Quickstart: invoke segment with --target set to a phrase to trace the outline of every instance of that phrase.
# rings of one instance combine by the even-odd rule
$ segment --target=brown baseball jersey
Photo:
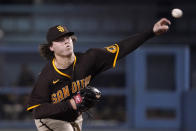
[[[117,60],[125,56],[131,52],[143,43],[148,39],[153,36],[153,32],[151,30],[138,34],[134,35],[113,45],[103,48],[94,48],[90,49],[83,53],[75,53],[75,59],[73,64],[66,69],[58,69],[54,63],[54,59],[48,62],[45,66],[40,74],[38,79],[32,91],[28,104],[27,110],[32,112],[34,118],[37,119],[48,118],[66,121],[70,122],[75,120],[79,115],[77,111],[73,110],[71,105],[67,100],[69,99],[79,91],[87,86],[96,75],[110,68],[115,66]]]

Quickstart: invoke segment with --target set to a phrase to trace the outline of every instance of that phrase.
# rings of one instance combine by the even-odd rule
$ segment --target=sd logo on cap
[[[48,29],[47,36],[46,36],[48,43],[50,43],[60,37],[65,36],[70,36],[74,35],[74,32],[69,32],[67,28],[66,27],[66,26],[61,25],[57,25],[55,26],[54,26]]]

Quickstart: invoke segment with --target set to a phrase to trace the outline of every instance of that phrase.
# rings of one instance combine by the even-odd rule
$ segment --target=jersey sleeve
[[[50,103],[49,90],[49,86],[48,82],[49,84],[47,77],[46,72],[44,69],[40,74],[31,93],[29,99],[27,107],[27,110],[30,111],[35,108],[39,107],[41,104],[46,103]]]
[[[32,112],[33,116],[33,118],[37,119],[46,118],[62,119],[62,115],[67,117],[66,118],[66,119],[64,117],[64,120],[71,120],[77,117],[79,113],[74,110],[73,109],[69,101],[69,100],[64,101],[54,104],[51,102],[50,95],[50,89],[49,91],[50,86],[49,81],[50,81],[49,76],[51,76],[50,71],[46,69],[44,69],[40,75],[31,93],[27,107],[27,111],[28,111]]]
[[[103,48],[95,48],[89,49],[86,53],[87,56],[89,56],[85,59],[87,59],[86,64],[88,64],[93,65],[92,69],[91,69],[95,75],[96,74],[97,74],[102,72],[108,69],[113,67],[114,68],[116,64],[116,61],[118,57],[119,50],[119,46],[116,44]]]
[[[104,71],[112,67],[114,68],[117,60],[122,58],[124,57],[136,49],[146,41],[154,36],[154,34],[152,30],[147,30],[147,31],[133,35],[112,45],[104,48],[94,48],[87,51],[88,59],[87,61],[86,59],[86,64],[90,63],[90,64],[94,63],[93,68],[94,69],[90,69],[96,74]]]
[[[152,30],[152,29],[145,31],[141,33],[138,33],[127,38],[123,40],[122,40],[117,43],[119,47],[119,55],[118,59],[120,59],[124,57],[136,49],[146,41],[151,38],[155,35]]]
[[[69,122],[76,120],[76,119],[79,115],[80,114],[76,111],[78,110],[74,110],[71,105],[69,101],[67,99],[66,101],[62,101],[58,103],[54,104],[48,103],[44,103],[38,107],[34,109],[33,108],[32,115],[33,113],[33,118],[36,119],[51,118],[60,120],[71,121]]]

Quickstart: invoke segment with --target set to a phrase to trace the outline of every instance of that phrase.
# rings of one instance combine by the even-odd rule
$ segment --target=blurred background
[[[115,43],[133,34],[144,31],[152,27],[156,21],[163,17],[169,18],[172,22],[169,32],[161,36],[156,37],[149,40],[143,45],[125,58],[119,60],[115,69],[111,69],[100,75],[90,84],[102,90],[103,95],[102,99],[98,105],[90,111],[90,115],[85,113],[84,130],[101,131],[117,130],[136,131],[196,131],[196,125],[196,57],[196,0],[190,0],[183,1],[175,0],[76,0],[0,0],[0,130],[11,131],[35,131],[36,129],[30,113],[25,111],[26,102],[39,73],[46,62],[39,54],[38,50],[38,46],[46,41],[45,36],[48,28],[55,25],[60,24],[66,25],[70,30],[75,32],[79,41],[75,45],[75,51],[79,51],[83,52],[89,48],[96,47],[104,47]],[[179,19],[173,19],[170,11],[174,8],[181,8],[184,12],[184,16]]]

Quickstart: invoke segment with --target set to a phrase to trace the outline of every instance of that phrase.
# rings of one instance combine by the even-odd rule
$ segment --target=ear
[[[50,51],[54,51],[53,46],[53,44],[49,47]]]

